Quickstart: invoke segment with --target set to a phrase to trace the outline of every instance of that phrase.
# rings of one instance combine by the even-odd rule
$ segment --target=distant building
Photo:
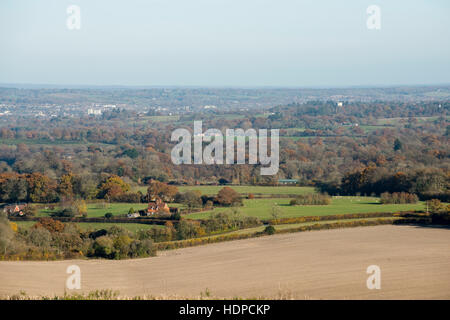
[[[102,114],[102,110],[100,109],[95,109],[92,108],[88,109],[88,115],[100,115]]]
[[[300,181],[297,179],[279,179],[278,182],[278,184],[287,185],[291,185],[296,184]]]
[[[24,209],[26,208],[27,204],[20,203],[18,204],[8,205],[4,207],[3,211],[9,216],[24,216],[25,214]]]
[[[141,215],[137,212],[133,212],[135,213],[128,213],[127,216],[129,218],[136,218],[140,216]]]

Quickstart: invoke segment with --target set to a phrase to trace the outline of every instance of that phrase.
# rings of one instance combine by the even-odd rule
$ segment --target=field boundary
[[[404,217],[415,216],[418,214],[422,213],[422,211],[399,211],[397,212],[379,212],[357,213],[344,214],[332,215],[310,216],[299,217],[285,218],[264,220],[261,221],[265,224],[279,225],[282,224],[290,224],[308,222],[321,221],[334,220],[357,219],[384,217]]]
[[[22,221],[38,221],[44,218],[50,218],[62,222],[71,223],[69,222],[76,223],[130,223],[144,224],[155,225],[164,225],[167,221],[171,221],[174,224],[178,223],[178,220],[163,219],[149,218],[115,218],[93,217],[28,217],[20,217],[12,216],[7,218],[10,219],[8,220],[17,222]]]
[[[231,234],[190,239],[164,242],[156,242],[154,245],[158,251],[176,249],[221,242],[254,238],[269,235],[264,232],[252,232],[254,233]],[[291,233],[318,230],[324,230],[344,228],[370,226],[393,224],[397,220],[402,218],[398,217],[397,218],[372,220],[362,220],[330,223],[309,225],[303,226],[280,230],[276,230],[274,234]]]

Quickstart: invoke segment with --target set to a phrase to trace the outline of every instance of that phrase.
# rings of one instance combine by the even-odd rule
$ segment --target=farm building
[[[3,210],[8,216],[22,216],[25,214],[24,209],[26,208],[27,204],[21,203],[18,204],[6,205]]]
[[[293,185],[297,184],[299,180],[297,179],[279,179],[278,182],[279,185]]]
[[[159,198],[154,201],[150,201],[148,204],[147,213],[147,215],[153,215],[156,213],[165,213],[169,214],[170,213],[170,209],[168,205],[160,199]]]
[[[141,215],[137,212],[133,212],[135,213],[128,213],[127,216],[129,218],[137,218]]]

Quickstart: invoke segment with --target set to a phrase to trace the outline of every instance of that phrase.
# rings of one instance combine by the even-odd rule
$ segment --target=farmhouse
[[[8,205],[4,207],[3,211],[8,215],[11,216],[21,216],[25,215],[24,209],[26,208],[27,204],[21,203],[18,204]]]
[[[165,213],[169,214],[170,213],[170,209],[167,203],[163,202],[161,199],[157,198],[155,201],[151,201],[148,203],[147,214],[148,215],[153,215],[156,213]]]

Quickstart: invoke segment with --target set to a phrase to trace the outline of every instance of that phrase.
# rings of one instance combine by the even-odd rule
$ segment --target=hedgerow
[[[290,224],[307,222],[322,221],[337,220],[369,218],[386,217],[401,217],[406,216],[409,214],[413,215],[417,213],[413,211],[405,211],[401,212],[394,212],[396,213],[388,212],[380,212],[366,213],[344,214],[334,215],[314,216],[294,217],[290,218],[286,218],[274,219],[263,221],[265,223],[274,224],[272,225],[281,224]]]
[[[154,243],[157,250],[166,250],[183,248],[207,244],[227,241],[247,239],[267,235],[265,231],[261,232],[245,233],[233,233],[220,236],[196,238],[186,240]],[[352,227],[371,226],[393,224],[398,218],[393,218],[391,219],[363,220],[330,223],[328,224],[316,224],[303,226],[280,230],[275,230],[274,234],[280,234],[298,232],[318,230],[334,229]]]

